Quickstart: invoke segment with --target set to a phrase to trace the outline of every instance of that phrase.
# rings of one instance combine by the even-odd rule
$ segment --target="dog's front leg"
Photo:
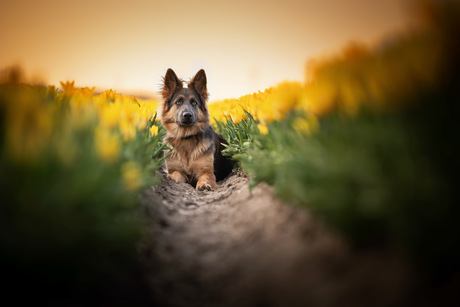
[[[166,159],[166,167],[168,171],[168,177],[176,182],[180,182],[185,183],[187,182],[186,174],[185,176],[181,171],[183,169],[182,165],[179,160],[173,157]]]
[[[193,167],[195,178],[197,178],[197,182],[196,189],[201,191],[206,190],[213,190],[217,188],[216,179],[214,172],[214,159],[213,154],[208,154],[210,155],[205,155],[197,159],[194,162],[192,167]]]

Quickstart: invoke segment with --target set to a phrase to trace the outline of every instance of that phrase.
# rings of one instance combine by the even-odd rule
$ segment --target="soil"
[[[142,204],[152,221],[141,247],[141,259],[154,300],[159,306],[385,306],[404,305],[410,275],[403,261],[387,250],[354,251],[343,238],[303,208],[284,203],[275,197],[272,188],[265,184],[259,184],[250,192],[248,178],[240,172],[221,182],[215,191],[197,191],[189,184],[174,182],[161,173],[162,183],[147,190],[140,196]]]

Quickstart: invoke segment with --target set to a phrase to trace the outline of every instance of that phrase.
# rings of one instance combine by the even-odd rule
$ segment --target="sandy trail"
[[[195,191],[191,185],[172,182],[162,172],[163,181],[160,185],[150,188],[141,195],[141,203],[153,220],[141,248],[142,261],[155,301],[161,306],[385,306],[403,303],[407,276],[401,261],[388,252],[380,251],[353,253],[344,240],[303,209],[283,203],[275,197],[269,185],[260,184],[250,193],[248,186],[250,180],[241,174],[234,175],[219,183],[218,190],[210,192]]]

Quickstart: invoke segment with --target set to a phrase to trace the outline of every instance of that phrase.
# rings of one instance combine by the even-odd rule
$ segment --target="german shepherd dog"
[[[162,101],[159,107],[159,113],[162,125],[166,128],[167,133],[163,141],[173,148],[171,156],[165,160],[169,178],[177,182],[185,182],[195,186],[197,190],[212,190],[217,188],[216,180],[222,180],[231,173],[234,162],[221,154],[226,142],[224,138],[213,130],[210,124],[209,113],[207,105],[208,94],[207,89],[207,80],[205,72],[202,68],[187,84],[187,88],[183,87],[183,80],[178,78],[173,69],[168,69],[164,78],[164,84],[162,90]]]

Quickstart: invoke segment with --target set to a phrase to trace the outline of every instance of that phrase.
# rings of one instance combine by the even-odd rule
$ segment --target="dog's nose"
[[[191,119],[192,117],[192,113],[190,112],[184,112],[183,114],[183,118],[186,119]]]

